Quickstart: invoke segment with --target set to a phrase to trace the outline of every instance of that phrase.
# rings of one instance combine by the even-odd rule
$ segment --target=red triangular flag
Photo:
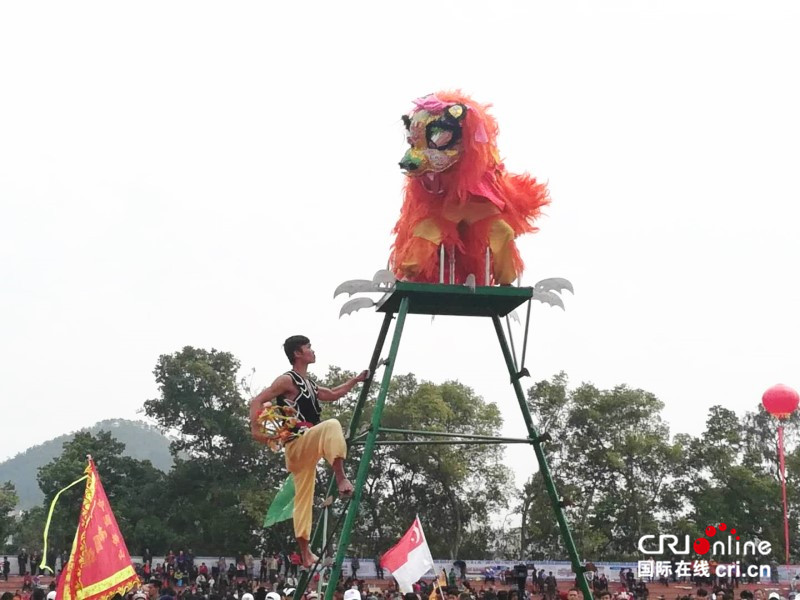
[[[106,600],[116,594],[123,595],[140,583],[93,461],[89,457],[89,464],[85,471],[88,476],[80,513],[78,528],[73,544],[70,558],[59,579],[56,596],[57,600]]]

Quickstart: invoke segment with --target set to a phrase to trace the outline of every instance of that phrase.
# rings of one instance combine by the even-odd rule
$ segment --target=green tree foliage
[[[24,512],[17,520],[14,527],[14,543],[15,549],[24,548],[30,550],[42,548],[43,534],[45,523],[47,513],[44,506],[40,505],[32,508]]]
[[[160,357],[154,371],[161,395],[144,403],[145,414],[155,420],[161,428],[175,436],[170,448],[176,463],[168,476],[163,492],[168,504],[160,516],[168,529],[175,532],[170,541],[157,540],[149,547],[161,550],[184,548],[199,553],[235,552],[256,546],[259,542],[262,521],[269,502],[286,475],[282,456],[274,454],[252,441],[249,428],[246,392],[239,377],[240,363],[231,353],[185,347],[181,351]]]
[[[17,504],[18,500],[14,485],[10,481],[0,484],[0,549],[4,544],[6,539],[12,533],[14,525],[14,520],[11,514]]]
[[[776,556],[783,557],[783,522],[777,452],[776,421],[759,406],[756,411],[740,416],[721,406],[710,407],[704,432],[698,437],[678,433],[673,439],[661,417],[662,403],[650,393],[621,386],[604,391],[585,383],[571,391],[564,373],[537,383],[528,392],[528,403],[539,427],[553,438],[545,448],[559,491],[572,502],[567,511],[580,555],[593,560],[637,558],[637,543],[640,535],[664,532],[701,536],[706,525],[724,522],[735,524],[738,533],[748,539],[770,541]],[[519,496],[522,519],[522,543],[536,558],[566,557],[541,478],[537,473],[524,487]],[[800,468],[800,449],[787,456],[789,507],[796,507],[800,501],[795,485]],[[796,440],[800,431],[800,417],[796,414],[785,423],[787,441]],[[797,508],[790,508],[790,527],[797,528]]]
[[[723,518],[734,526],[743,538],[770,541],[775,557],[784,557],[783,513],[777,444],[777,421],[761,408],[740,418],[732,411],[721,406],[713,406],[709,411],[704,434],[691,442],[691,457],[686,462],[685,495],[691,508],[687,515],[696,526],[691,533],[699,534],[705,525],[715,523]],[[799,464],[797,451],[787,458],[787,492],[790,505],[796,507],[800,497],[795,490]],[[787,440],[796,438],[799,430],[800,418],[796,413],[784,423]],[[797,508],[790,510],[790,530],[795,531],[798,522]],[[792,548],[796,554],[799,548]]]
[[[237,461],[254,459],[253,447],[248,442],[249,436],[242,435],[247,413],[238,378],[240,363],[230,353],[213,350],[209,351],[187,347],[179,352],[159,357],[154,373],[161,397],[145,401],[144,406],[145,414],[156,421],[162,428],[176,434],[176,438],[171,445],[173,455],[185,450],[191,458],[213,461],[227,455]]]
[[[562,373],[549,382],[539,382],[529,390],[528,403],[541,431],[546,431],[553,439],[545,446],[557,488],[571,503],[567,510],[576,543],[583,555],[597,559],[633,557],[639,537],[657,530],[659,525],[657,517],[664,509],[663,494],[679,471],[683,455],[680,446],[669,441],[669,430],[659,414],[664,405],[654,396],[642,390],[619,386],[611,390],[601,390],[590,384],[583,384],[574,390],[568,390],[566,376]],[[566,556],[538,473],[525,487],[521,498],[524,518],[523,540],[535,557]]]

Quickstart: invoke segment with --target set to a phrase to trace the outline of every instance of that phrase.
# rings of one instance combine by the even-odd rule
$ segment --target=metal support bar
[[[592,600],[592,594],[585,577],[583,567],[566,518],[562,501],[556,490],[547,460],[542,449],[541,442],[531,416],[519,379],[514,377],[515,373],[515,367],[509,347],[503,332],[502,324],[498,315],[493,315],[492,319],[501,348],[512,382],[515,393],[530,437],[534,439],[533,447],[545,485],[547,491],[556,516],[560,531],[569,555],[579,586],[583,593],[585,600]]]
[[[509,314],[505,316],[508,333],[510,346],[512,354],[515,375],[517,374],[519,369],[518,365],[511,327],[510,323],[510,319]]]
[[[360,423],[364,406],[376,374],[376,370],[381,363],[385,364],[388,371],[391,358],[383,360],[380,357],[388,332],[393,317],[391,313],[387,313],[384,318],[374,350],[368,367],[369,371],[368,377],[363,383],[356,406],[352,415],[348,431],[348,439],[355,435]]]
[[[360,440],[363,440],[369,433],[369,429],[367,429],[350,440],[350,444],[355,443]]]
[[[445,245],[440,243],[439,254],[439,283],[444,284],[445,260]]]
[[[510,444],[534,444],[532,440],[525,438],[496,438],[494,439],[483,439],[459,440],[455,439],[439,440],[379,440],[374,443],[377,445],[473,445]],[[367,441],[357,441],[352,445],[365,445]]]
[[[368,473],[386,399],[388,395],[393,369],[395,364],[406,316],[409,308],[409,297],[403,297],[397,314],[395,327],[389,353],[389,361],[384,372],[380,389],[373,412],[370,431],[365,444],[362,456],[360,461],[352,498],[350,502],[340,537],[336,555],[328,586],[325,592],[325,600],[333,600],[335,589],[341,573],[342,564],[349,545],[352,530],[358,511],[364,486]],[[294,598],[300,598],[296,591]]]
[[[476,439],[523,439],[521,438],[499,438],[495,436],[475,434],[466,434],[446,432],[434,431],[410,430],[391,428],[380,428],[378,433],[390,433],[416,435],[425,435],[433,437],[459,438]],[[534,440],[525,438],[524,441],[533,442]]]
[[[487,246],[485,254],[485,281],[484,286],[490,286],[491,279],[490,278],[491,251],[490,247]]]
[[[529,299],[527,303],[527,309],[524,335],[522,353],[522,357],[520,367],[520,372],[525,371],[526,354],[528,341],[532,299]]]

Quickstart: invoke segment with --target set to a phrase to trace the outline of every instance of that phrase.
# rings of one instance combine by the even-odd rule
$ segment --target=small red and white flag
[[[435,567],[418,515],[411,527],[403,536],[397,544],[385,552],[381,560],[381,566],[389,571],[397,581],[400,591],[404,593],[413,592],[413,585],[429,570]]]

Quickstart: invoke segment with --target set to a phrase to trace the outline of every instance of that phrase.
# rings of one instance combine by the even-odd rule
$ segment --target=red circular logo
[[[694,541],[693,547],[696,553],[701,554],[706,554],[710,549],[710,544],[708,540],[704,538],[699,538]]]

